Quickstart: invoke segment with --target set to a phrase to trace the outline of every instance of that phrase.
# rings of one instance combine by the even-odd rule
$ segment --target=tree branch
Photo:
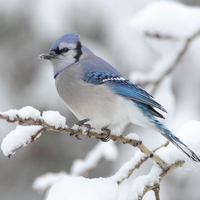
[[[200,30],[196,30],[198,31],[196,32],[188,38],[187,38],[179,52],[177,52],[177,54],[174,59],[172,59],[170,64],[169,65],[167,69],[166,67],[166,71],[164,71],[162,75],[161,75],[159,79],[155,80],[155,82],[153,83],[155,86],[160,84],[160,83],[164,78],[166,76],[172,72],[174,68],[174,66],[175,66],[179,63],[183,56],[186,52],[189,46],[192,41],[193,40],[200,35]],[[155,93],[155,89],[156,89],[154,86],[154,90],[151,92]]]
[[[160,196],[159,193],[160,189],[160,185],[158,184],[157,183],[156,188],[155,186],[152,190],[154,191],[155,197],[156,200],[160,200]]]
[[[159,186],[161,182],[164,178],[165,177],[169,174],[174,170],[178,168],[179,167],[181,167],[184,163],[185,162],[181,160],[179,161],[178,161],[169,166],[168,168],[164,170],[162,169],[160,173],[159,172],[159,177],[158,182],[155,178],[154,183],[155,184],[149,184],[145,185],[145,187],[143,191],[143,195],[141,196],[144,196],[148,191],[153,190],[155,193],[155,189],[159,189]],[[159,194],[155,194],[155,196],[157,195]],[[149,175],[151,173],[150,171]],[[156,198],[158,198],[157,196]]]
[[[159,200],[159,190],[160,184],[164,177],[165,177],[170,173],[177,168],[182,166],[184,163],[184,161],[180,160],[172,164],[165,169],[159,168],[161,167],[156,164],[153,165],[149,174],[137,177],[133,182],[127,199],[136,199],[141,200],[148,191],[153,190],[157,199]]]
[[[152,92],[150,93],[154,94],[157,87],[163,79],[175,69],[174,67],[179,63],[183,56],[186,52],[191,42],[195,39],[200,35],[200,30],[198,30],[189,37],[184,40],[183,38],[182,41],[183,42],[180,48],[174,55],[170,54],[170,60],[168,56],[167,60],[163,60],[165,61],[163,64],[162,60],[166,58],[165,57],[160,60],[159,66],[155,67],[154,68],[151,72],[147,74],[139,73],[136,74],[135,71],[133,75],[131,75],[132,78],[135,82],[143,87],[144,87],[150,84],[154,86]],[[170,36],[167,36],[159,34],[151,34],[145,33],[145,35],[147,35],[149,37],[161,40],[162,39],[171,39],[174,37]],[[175,39],[178,40],[178,38]],[[157,71],[158,69],[159,71],[159,72]],[[162,68],[162,72],[161,70]]]
[[[132,158],[132,159],[123,164],[115,175],[112,176],[112,179],[116,181],[119,184],[123,183],[122,182],[130,177],[136,169],[139,169],[142,164],[149,158],[148,156],[142,153],[140,152],[142,151],[137,151],[133,157]],[[169,143],[168,141],[162,145],[158,147],[153,150],[152,151],[152,152],[156,152],[159,149],[163,147],[166,147]]]
[[[86,136],[96,138],[104,138],[107,136],[107,132],[103,132],[102,130],[92,130],[94,129],[88,130],[84,125],[82,126],[75,125],[72,127],[68,127],[67,125],[63,125],[59,126],[50,124],[45,121],[42,117],[43,116],[37,116],[37,118],[32,118],[31,116],[21,117],[20,114],[20,110],[15,112],[18,114],[12,114],[12,117],[9,116],[8,112],[1,112],[0,115],[0,119],[3,119],[11,123],[17,122],[22,125],[30,124],[33,125],[39,125],[43,127],[42,131],[43,130],[52,131],[63,133],[67,133],[72,136]],[[118,136],[119,135],[113,135],[111,134],[108,138],[114,141],[117,141],[139,148],[141,152],[142,152],[148,157],[155,161],[161,168],[165,169],[168,165],[158,157],[155,153],[151,151],[139,140],[134,140],[122,135]]]
[[[18,144],[18,148],[14,145],[13,149],[9,149],[11,153],[10,155],[14,154],[18,150],[34,141],[43,130],[65,133],[76,136],[85,136],[97,138],[103,138],[107,136],[107,132],[102,132],[102,130],[96,130],[94,129],[88,130],[86,125],[81,126],[75,125],[72,127],[68,127],[66,124],[66,119],[57,112],[53,111],[48,111],[41,113],[37,110],[31,107],[31,113],[32,114],[27,114],[30,109],[30,107],[26,107],[19,110],[3,112],[0,112],[0,118],[12,123],[17,122],[21,124],[17,126],[16,130],[24,130],[20,136],[26,135],[26,133],[30,130],[32,131],[30,135],[28,132],[27,135],[31,136],[31,140],[29,136],[27,143],[23,138],[23,145]],[[118,141],[139,148],[141,152],[138,151],[140,156],[134,155],[133,160],[129,163],[129,167],[123,165],[120,170],[124,173],[118,172],[111,178],[119,184],[124,180],[130,177],[134,170],[138,168],[149,158],[150,158],[156,162],[153,165],[152,169],[148,175],[143,176],[136,178],[133,184],[133,188],[139,185],[139,190],[135,189],[134,194],[137,193],[138,199],[142,199],[142,198],[148,191],[153,190],[155,191],[156,198],[159,199],[159,193],[157,189],[162,179],[172,171],[184,164],[184,160],[179,160],[174,163],[169,165],[164,162],[160,157],[155,154],[155,151],[162,147],[159,147],[151,151],[145,146],[143,145],[142,141],[135,139],[136,137],[130,133],[128,136],[119,135],[121,136],[111,134],[108,138],[114,141]],[[11,132],[4,140],[9,138]],[[142,187],[140,182],[142,177]],[[16,134],[20,131],[15,131]],[[167,143],[162,146],[165,146],[169,143]],[[30,116],[34,113],[32,117]],[[26,115],[23,114],[26,113]]]

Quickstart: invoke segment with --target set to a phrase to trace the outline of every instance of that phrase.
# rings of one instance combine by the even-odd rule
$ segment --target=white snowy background
[[[6,1],[0,0],[0,95],[0,111],[6,111],[13,108],[18,109],[30,105],[41,111],[50,110],[56,110],[66,117],[68,125],[72,125],[77,122],[76,118],[69,112],[62,101],[58,96],[54,84],[52,69],[50,63],[38,60],[38,54],[47,53],[53,41],[59,36],[69,32],[78,31],[81,37],[82,42],[92,49],[95,53],[112,64],[126,76],[139,83],[143,84],[146,79],[155,80],[157,75],[160,74],[184,44],[186,39],[200,30],[200,6],[200,1],[190,0],[181,1],[186,5],[196,6],[191,7],[170,3],[166,1],[138,0],[126,1],[118,0],[112,1],[100,0],[96,1],[88,0],[74,0],[40,1],[14,0]],[[95,156],[100,154],[104,159],[92,172],[86,175],[90,178],[106,177],[98,182],[95,178],[93,183],[89,183],[84,178],[68,180],[75,186],[82,188],[91,184],[95,188],[100,188],[106,193],[113,191],[113,195],[103,198],[124,200],[137,182],[136,177],[149,173],[152,161],[150,161],[133,174],[130,179],[123,182],[118,189],[115,183],[106,178],[114,175],[124,163],[130,160],[137,149],[127,145],[117,144],[117,148],[111,143],[105,154],[102,150],[107,148],[96,139],[84,138],[80,141],[65,134],[49,132],[44,132],[40,138],[32,144],[18,152],[9,159],[0,152],[0,199],[7,200],[17,199],[24,200],[41,200],[46,198],[37,192],[44,184],[45,188],[61,176],[70,173],[74,175],[81,174],[80,168],[91,168],[91,160],[100,159]],[[199,76],[200,72],[199,64],[200,40],[197,36],[189,45],[187,50],[170,75],[166,77],[154,95],[159,102],[168,110],[165,123],[171,130],[176,131],[189,120],[200,120],[200,92],[199,88],[200,82]],[[162,200],[173,199],[200,199],[199,187],[200,183],[200,173],[188,167],[181,169],[177,169],[162,181],[160,194]],[[151,150],[164,143],[165,139],[158,133],[147,130],[131,125],[126,129],[126,133],[135,132]],[[10,132],[15,129],[15,125],[7,123],[1,119],[0,124],[0,135],[1,141]],[[49,194],[48,200],[54,200],[54,192],[63,187],[62,183],[66,180],[62,180]],[[148,200],[155,198],[152,191],[143,198]],[[36,178],[45,174],[48,176],[45,183],[41,182],[45,179]],[[192,134],[190,138],[183,138],[186,143],[192,143]],[[151,92],[152,86],[148,85],[147,89]],[[197,127],[193,132],[199,132]],[[105,185],[110,185],[110,191]],[[99,189],[93,195],[98,195]],[[156,34],[157,38],[151,37]]]

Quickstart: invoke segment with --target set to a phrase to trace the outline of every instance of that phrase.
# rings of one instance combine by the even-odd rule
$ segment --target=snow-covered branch
[[[43,126],[38,125],[34,125],[24,126],[18,125],[15,130],[11,131],[3,140],[1,145],[1,149],[3,150],[5,156],[8,156],[10,159],[10,156],[14,154],[20,149],[28,145],[33,142],[38,138],[40,137],[41,133],[44,129]]]
[[[121,166],[116,174],[109,178],[117,184],[119,184],[130,177],[136,169],[137,169],[149,158],[155,161],[149,174],[136,178],[133,183],[128,196],[128,199],[141,199],[148,191],[153,190],[158,198],[159,196],[158,189],[163,178],[174,170],[179,167],[185,166],[192,161],[187,157],[178,149],[170,143],[169,145],[164,144],[151,152],[142,142],[136,134],[131,133],[126,136],[110,134],[109,139],[131,145],[140,149],[133,157],[130,161]],[[5,155],[9,157],[21,148],[28,145],[41,135],[42,130],[61,132],[80,137],[85,136],[99,138],[103,138],[107,136],[107,132],[105,133],[100,130],[91,129],[89,130],[84,125],[80,126],[76,125],[70,127],[66,125],[66,118],[62,116],[56,111],[48,111],[41,113],[32,107],[27,106],[19,110],[10,110],[6,112],[0,112],[0,118],[12,123],[17,121],[17,125],[16,129],[6,136],[3,140],[1,147]],[[84,160],[77,160],[73,163],[71,171],[71,176],[85,175],[96,167],[102,158],[109,160],[113,160],[116,159],[116,148],[111,141],[108,149],[104,147],[104,143],[100,143],[88,154]],[[200,140],[199,136],[200,122],[192,121],[186,124],[183,128],[181,128],[178,134],[181,139],[187,139],[187,143],[199,156],[199,148]],[[51,174],[35,181],[33,187],[38,190],[46,190],[54,183],[58,180],[58,184],[54,184],[51,189],[49,194],[53,194],[51,191],[58,190],[57,186],[60,186],[60,181],[67,184],[69,180],[76,179],[74,178],[65,178],[67,182],[63,181],[63,176],[66,177],[67,173],[61,173],[52,175]],[[97,185],[102,183],[101,179],[97,180]],[[88,184],[89,179],[83,179]],[[98,185],[96,188],[98,194]],[[67,195],[65,191],[63,195]]]
[[[170,173],[177,168],[182,166],[184,163],[184,161],[177,161],[164,170],[160,168],[157,164],[154,164],[149,173],[150,174],[144,175],[139,177],[134,180],[130,190],[128,196],[127,200],[135,200],[142,199],[145,194],[149,191],[154,189],[155,195],[159,196],[159,192],[156,190],[159,190],[161,181],[162,181],[164,177],[165,177]]]
[[[140,168],[140,167],[148,158],[145,154],[140,151],[137,151],[133,157],[132,158],[132,159],[123,164],[116,174],[111,177],[114,180],[119,184],[121,184],[124,180],[129,178],[136,169]],[[154,152],[155,152],[163,147],[166,147],[169,143],[170,142],[166,142],[166,143],[158,147],[151,151]]]
[[[131,176],[135,169],[139,168],[147,159],[146,155],[139,151],[137,151],[130,161],[128,161],[121,166],[121,167],[116,174],[111,177],[114,180],[119,184],[123,182],[123,181]]]
[[[172,72],[183,57],[188,49],[190,45],[200,34],[200,21],[199,19],[200,13],[197,9],[174,2],[158,2],[150,4],[133,17],[130,23],[131,28],[138,31],[144,38],[149,45],[160,57],[158,61],[155,64],[152,70],[148,74],[138,73],[133,72],[130,76],[131,79],[142,86],[145,86],[150,84],[154,86],[152,93],[156,91],[154,91],[163,79]],[[186,20],[183,20],[180,16],[184,16]],[[179,16],[176,15],[179,13]],[[156,19],[159,17],[159,20]]]
[[[68,175],[69,174],[64,171],[62,171],[58,173],[50,173],[50,172],[36,178],[32,185],[32,188],[38,192],[39,193],[44,193],[48,191],[52,185],[56,183],[57,181],[63,177]]]
[[[81,177],[64,176],[63,178],[62,178],[53,185],[50,190],[46,199],[47,200],[64,200],[68,199],[85,200],[115,200],[118,198],[119,194],[119,189],[117,183],[112,180],[109,178],[98,178],[92,179]]]
[[[180,40],[179,47],[172,53],[161,57],[161,58],[155,65],[153,69],[150,73],[146,74],[140,73],[135,73],[135,72],[130,75],[131,80],[132,79],[139,84],[143,86],[150,85],[148,84],[152,84],[155,86],[154,87],[159,85],[161,81],[175,69],[175,67],[180,61],[186,52],[191,42],[199,36],[200,36],[200,30],[197,30],[195,33],[188,38]],[[158,34],[153,34],[152,33],[151,38],[157,38],[158,36],[159,35],[159,39],[165,39],[165,36],[160,35]],[[149,33],[148,36],[149,38]],[[152,93],[154,92],[153,90]]]
[[[71,168],[71,175],[74,176],[86,176],[99,165],[100,162],[104,159],[108,161],[114,161],[117,159],[118,151],[117,147],[116,146],[113,141],[108,141],[110,142],[104,143],[100,142],[89,152],[85,158],[86,159],[78,159],[74,160],[74,161]]]
[[[19,124],[15,130],[15,137],[22,137],[19,126],[25,125],[25,128],[38,126],[41,128],[35,132],[35,134],[44,130],[48,131],[52,131],[64,133],[67,133],[72,136],[79,136],[77,137],[86,136],[96,138],[105,138],[108,133],[101,130],[93,129],[88,130],[84,125],[81,126],[75,125],[72,127],[67,126],[65,117],[61,116],[58,112],[54,111],[49,111],[43,112],[40,116],[40,112],[34,108],[29,106],[23,108],[19,110],[10,110],[6,112],[0,112],[0,119],[4,119],[11,123],[18,122]],[[111,134],[108,139],[115,141],[123,142],[124,144],[128,144],[135,147],[138,147],[147,157],[152,159],[163,168],[166,168],[166,163],[161,160],[158,156],[147,148],[135,135],[136,134],[130,134],[126,136],[121,135],[117,135]],[[5,155],[10,157],[12,155],[18,150],[23,147],[28,145],[30,140],[26,141],[26,133],[23,134],[25,139],[21,139],[19,143],[18,142],[16,146],[15,140],[13,140],[11,134],[13,135],[12,131],[3,141],[1,147]],[[9,143],[9,150],[5,147],[4,143]]]

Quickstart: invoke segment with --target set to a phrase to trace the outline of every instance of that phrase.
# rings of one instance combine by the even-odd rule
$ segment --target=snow
[[[41,192],[41,193],[46,191],[54,184],[60,179],[63,177],[69,175],[66,172],[62,171],[58,173],[50,173],[50,172],[36,178],[32,185],[33,189],[39,192]]]
[[[117,183],[112,180],[108,178],[102,178],[90,179],[82,177],[75,177],[65,176],[52,186],[50,190],[46,199],[47,200],[116,200],[118,197],[118,187]]]
[[[87,135],[88,133],[88,127],[83,124],[84,125],[79,126],[78,130],[81,130],[83,135]],[[76,124],[75,126],[74,124],[73,129],[74,127],[76,131],[77,129]]]
[[[188,6],[180,3],[169,1],[164,1],[160,2],[154,2],[149,4],[132,18],[130,25],[133,30],[137,30],[143,33],[155,34],[159,34],[164,37],[168,37],[181,38],[187,38],[194,34],[199,29],[200,25],[200,8],[196,7]]]
[[[130,26],[133,31],[138,31],[144,38],[147,43],[150,47],[159,57],[159,58],[154,65],[152,70],[147,74],[133,72],[130,76],[131,79],[138,84],[153,83],[157,82],[163,75],[177,64],[178,59],[185,48],[187,43],[187,39],[190,38],[200,31],[200,7],[193,7],[174,2],[168,1],[163,1],[161,2],[154,2],[149,4],[135,15],[130,22]]]
[[[149,174],[141,176],[135,179],[131,187],[127,197],[127,200],[136,200],[140,199],[137,197],[142,196],[144,190],[147,185],[152,186],[157,182],[159,181],[159,176],[161,172],[162,174],[162,170],[158,165],[154,165],[151,170]]]
[[[71,174],[75,176],[80,175],[84,175],[90,171],[95,168],[102,159],[103,158],[109,161],[114,161],[117,159],[118,155],[118,150],[114,142],[112,141],[110,141],[106,143],[100,142],[89,152],[84,160],[78,159],[74,160],[74,161],[71,168]]]
[[[121,182],[125,179],[129,177],[128,176],[133,169],[137,167],[135,166],[138,165],[138,164],[146,155],[141,152],[142,151],[137,151],[133,157],[132,158],[132,159],[123,164],[116,174],[111,177],[110,178],[115,181],[117,182]]]
[[[172,77],[170,76],[166,76],[159,85],[156,90],[156,92],[154,96],[157,102],[158,102],[166,109],[169,114],[168,113],[165,120],[164,121],[166,126],[170,118],[170,116],[173,116],[174,111],[176,107],[176,99],[174,93],[174,91],[172,89]],[[171,125],[170,123],[170,127],[171,129]],[[165,117],[165,114],[164,115]]]
[[[30,106],[27,106],[20,109],[21,110],[12,109],[5,112],[0,112],[0,114],[8,117],[10,121],[11,120],[14,120],[14,118],[18,117],[22,119],[22,120],[25,119],[31,118],[35,120],[40,119],[41,119],[40,112],[40,111]]]
[[[118,156],[118,148],[116,147],[116,143],[112,141],[110,141],[106,143],[103,142],[101,145],[101,150],[103,153],[104,158],[108,161],[109,161],[113,162],[117,160]]]
[[[67,127],[66,122],[66,118],[64,116],[60,115],[61,114],[57,111],[44,111],[42,114],[43,120],[48,124],[55,127],[56,128],[65,128]]]
[[[80,128],[80,126],[76,124],[74,124],[72,128],[73,130],[77,130],[77,132]]]
[[[139,140],[139,136],[135,133],[129,133],[126,137],[127,139],[132,140]]]
[[[167,62],[173,63],[174,58],[176,58],[180,51],[183,50],[188,38],[191,38],[197,34],[200,30],[200,7],[195,7],[189,6],[174,2],[168,1],[164,1],[160,2],[154,2],[149,4],[135,15],[133,17],[130,23],[130,28],[134,33],[138,32],[142,36],[144,40],[155,53],[160,56],[160,63],[157,64],[157,71],[161,70],[160,73],[164,70],[165,66],[168,66]],[[152,73],[149,79],[152,79]]]
[[[37,139],[40,135],[41,134],[36,135],[39,131],[43,129],[43,127],[38,125],[24,126],[18,125],[15,130],[11,131],[3,140],[1,146],[1,148],[5,156],[9,156],[8,157],[14,154],[15,154],[16,150],[17,150],[31,143],[34,138],[34,140]]]
[[[153,69],[149,73],[133,72],[129,76],[131,80],[132,80],[138,84],[150,83],[152,82],[154,83],[158,81],[162,76],[166,74],[166,72],[170,70],[174,65],[176,59],[180,52],[184,47],[185,43],[183,42],[179,42],[177,46],[172,50],[174,51],[167,50],[167,52],[166,53],[166,48],[162,48],[160,44],[162,43],[160,41],[159,44],[156,44],[151,43],[154,48],[155,51],[162,55],[158,61],[154,64]],[[155,43],[155,41],[153,42]]]
[[[178,130],[177,135],[186,145],[200,157],[200,122],[198,121],[191,120],[186,123]],[[199,164],[195,163],[187,156],[180,150],[170,143],[167,147],[164,147],[156,151],[156,154],[164,161],[168,164],[170,165],[177,161],[182,160],[186,161],[185,162],[184,167],[186,170],[186,168],[191,169],[191,170],[197,168],[199,171]]]

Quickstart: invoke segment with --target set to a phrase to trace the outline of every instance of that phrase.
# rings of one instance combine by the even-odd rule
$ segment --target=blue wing
[[[159,113],[153,109],[153,107],[157,108],[165,112],[167,111],[159,104],[159,103],[155,101],[151,95],[149,94],[143,89],[129,80],[123,77],[119,77],[119,76],[109,72],[88,72],[84,74],[83,80],[88,83],[98,85],[104,84],[110,87],[114,92],[127,98],[135,102],[139,102],[142,103],[148,107],[153,115],[163,118],[163,116]]]

